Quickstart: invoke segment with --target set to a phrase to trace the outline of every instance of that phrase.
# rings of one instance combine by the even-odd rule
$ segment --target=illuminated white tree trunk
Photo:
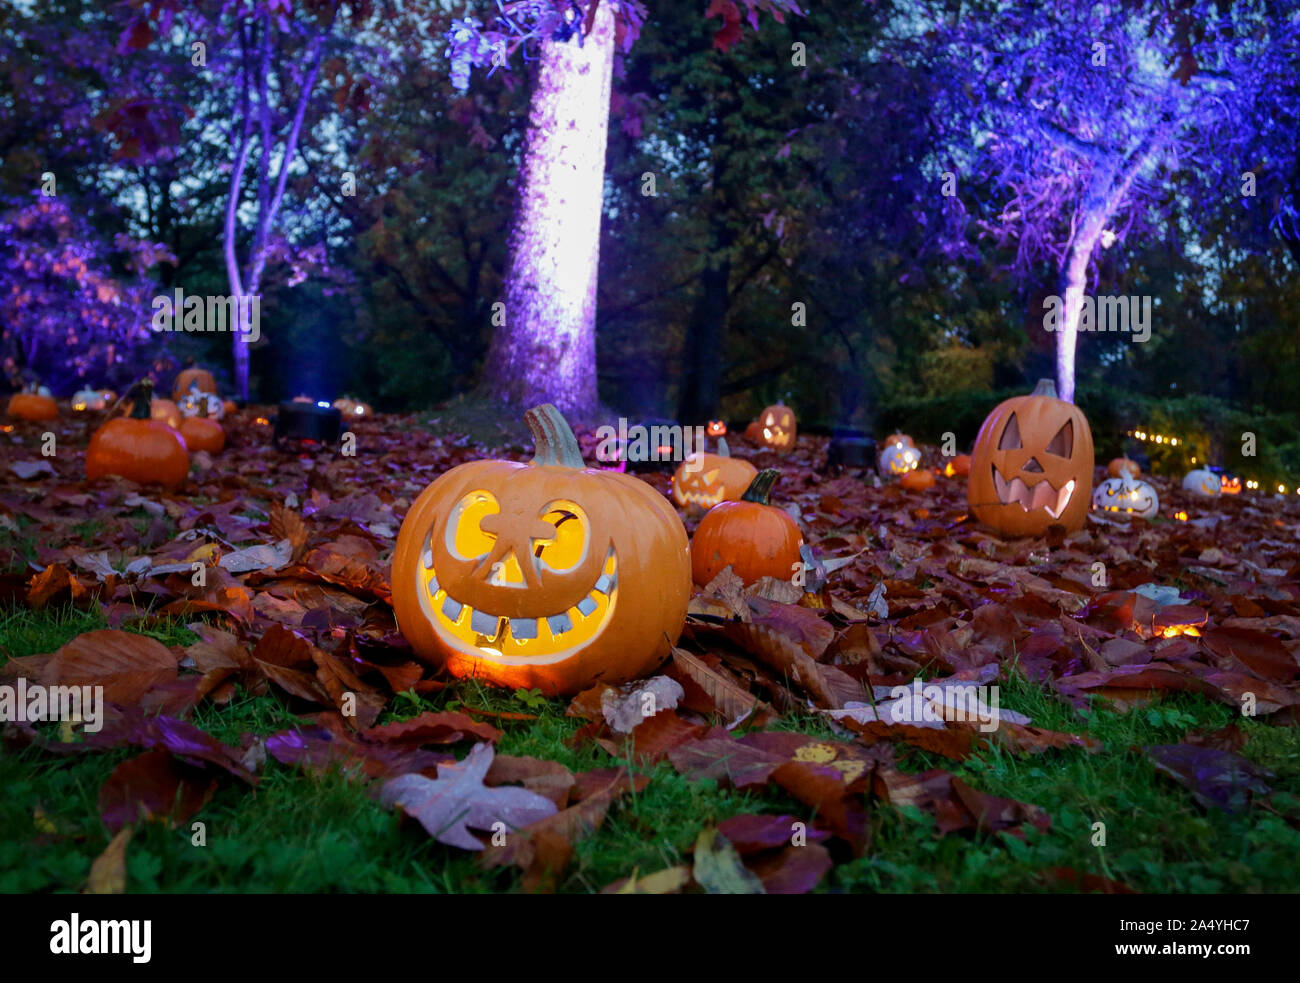
[[[615,33],[613,4],[604,0],[597,7],[591,31],[579,46],[577,36],[566,42],[544,41],[531,106],[515,214],[504,281],[504,323],[496,327],[487,359],[485,379],[490,396],[500,401],[527,407],[550,401],[564,411],[587,411],[596,405],[595,312],[605,158]]]
[[[1100,239],[1107,215],[1092,213],[1085,216],[1083,225],[1071,244],[1061,276],[1062,297],[1064,309],[1056,340],[1056,360],[1057,392],[1061,400],[1073,402],[1075,386],[1075,358],[1079,320],[1081,315],[1087,282],[1087,272],[1096,243]]]

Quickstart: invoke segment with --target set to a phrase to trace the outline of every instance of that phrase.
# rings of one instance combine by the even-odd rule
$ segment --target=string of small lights
[[[1179,438],[1160,434],[1156,434],[1143,429],[1126,430],[1126,436],[1145,442],[1150,442],[1175,447],[1180,444]],[[1241,482],[1246,490],[1259,490],[1261,486],[1259,481],[1255,479],[1246,479]],[[1288,490],[1285,484],[1279,484],[1276,486],[1278,494],[1287,494]],[[1198,463],[1197,456],[1190,456],[1190,463],[1194,465]],[[1300,485],[1295,490],[1296,494],[1300,496]]]

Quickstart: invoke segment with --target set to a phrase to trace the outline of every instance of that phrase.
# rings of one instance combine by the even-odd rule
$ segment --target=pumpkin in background
[[[915,447],[913,439],[908,435],[900,433],[893,433],[886,437],[881,446],[901,444],[910,447]]]
[[[1110,478],[1120,478],[1126,473],[1135,479],[1141,476],[1141,467],[1134,461],[1126,457],[1111,459],[1107,467],[1107,473]]]
[[[340,411],[344,419],[351,418],[365,418],[373,416],[373,410],[368,404],[350,397],[343,397],[333,402],[333,407]]]
[[[945,464],[943,472],[946,477],[968,476],[970,472],[971,459],[969,455],[963,454],[959,454],[948,460]]]
[[[1222,483],[1219,475],[1207,469],[1196,469],[1189,472],[1182,481],[1183,490],[1202,497],[1218,497],[1221,493]]]
[[[75,392],[71,400],[71,409],[75,412],[101,411],[107,408],[109,400],[105,391],[86,389]]]
[[[902,474],[899,479],[899,484],[905,489],[911,491],[920,491],[928,489],[933,486],[935,479],[934,472],[928,469],[919,469]]]
[[[8,414],[17,419],[31,422],[57,419],[59,415],[58,407],[54,399],[48,394],[48,390],[43,394],[33,386],[30,391],[14,394],[10,399],[8,405]]]
[[[1242,482],[1239,476],[1225,472],[1221,476],[1221,494],[1228,495],[1236,495],[1241,493],[1242,489]]]
[[[706,426],[706,435],[710,437],[717,438],[727,435],[728,429],[725,421],[720,420],[709,420]]]
[[[152,385],[146,382],[138,385],[131,416],[113,418],[104,423],[92,436],[86,452],[85,463],[86,478],[89,482],[108,475],[118,475],[141,484],[159,484],[170,491],[185,482],[189,472],[189,456],[185,442],[180,433],[164,422],[150,417],[149,407]]]
[[[797,423],[793,409],[778,402],[764,409],[758,418],[747,427],[746,436],[771,449],[778,451],[788,451],[794,447],[797,434]]]
[[[223,400],[223,415],[231,415],[238,412],[238,406],[234,400]]]
[[[672,495],[677,504],[683,507],[693,506],[707,509],[723,501],[740,499],[758,472],[756,467],[748,461],[731,457],[726,440],[719,438],[716,453],[692,452],[679,467],[672,478]]]
[[[178,403],[195,387],[202,392],[217,394],[218,388],[215,379],[210,371],[191,366],[182,370],[176,377],[173,384],[172,399]]]
[[[878,467],[882,476],[899,476],[918,469],[921,457],[920,451],[911,443],[911,439],[896,434],[891,436],[889,442],[883,446],[878,458]]]
[[[1149,482],[1138,480],[1126,472],[1120,476],[1106,479],[1098,486],[1093,495],[1093,506],[1107,512],[1146,518],[1150,518],[1157,514],[1159,509],[1159,500],[1157,491]]]
[[[780,473],[774,469],[765,469],[757,474],[740,501],[720,503],[708,511],[696,529],[691,548],[692,578],[697,585],[704,587],[728,566],[747,586],[766,576],[789,581],[802,562],[800,551],[803,541],[799,528],[791,516],[782,509],[769,504],[770,489]]]
[[[216,393],[200,390],[196,383],[179,401],[177,405],[182,417],[208,417],[219,420],[224,414],[224,402]]]
[[[174,401],[168,399],[154,398],[149,405],[149,418],[163,422],[178,431],[183,418],[178,406]],[[134,416],[135,399],[128,398],[124,401],[123,414]]]
[[[185,415],[179,430],[190,452],[205,451],[211,454],[218,453],[224,448],[226,440],[224,428],[217,420],[209,415],[210,402],[199,400],[196,415]],[[204,394],[192,389],[192,394],[215,399],[211,394]]]
[[[991,412],[981,427],[975,443],[968,482],[968,501],[977,519],[997,532],[1012,536],[1039,536],[1053,525],[1063,525],[1068,532],[1082,528],[1090,505],[1094,459],[1091,431],[1085,416],[1076,406],[1057,398],[1052,380],[1041,380],[1031,395],[1006,399]]]
[[[510,687],[538,688],[549,695],[573,694],[599,681],[615,684],[635,678],[659,665],[683,629],[690,592],[689,544],[680,518],[665,498],[646,483],[623,473],[585,468],[575,436],[558,410],[548,404],[529,410],[524,417],[535,438],[536,455],[529,464],[489,459],[461,464],[440,476],[414,501],[399,531],[393,563],[392,602],[400,629],[420,657],[446,666],[453,675]]]

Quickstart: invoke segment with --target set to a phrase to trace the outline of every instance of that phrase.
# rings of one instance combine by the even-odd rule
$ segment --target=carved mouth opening
[[[1076,484],[1074,480],[1067,481],[1065,485],[1058,489],[1045,479],[1032,486],[1027,486],[1019,476],[1008,481],[993,464],[992,471],[994,485],[1000,504],[1019,504],[1026,512],[1037,509],[1044,509],[1053,518],[1059,518],[1071,500]]]

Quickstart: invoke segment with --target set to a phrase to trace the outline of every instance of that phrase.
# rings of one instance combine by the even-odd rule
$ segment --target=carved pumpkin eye
[[[555,538],[534,540],[534,554],[538,561],[554,572],[566,572],[578,566],[586,558],[588,537],[586,527],[586,519],[580,507],[570,501],[556,501],[547,506],[543,513],[543,521],[555,527]]]
[[[774,414],[768,413],[765,420],[765,425],[770,426],[768,427],[775,425],[776,421]]]
[[[703,477],[704,483],[708,485],[713,485],[719,473],[719,469],[712,469],[704,474]]]
[[[1072,456],[1073,446],[1073,422],[1067,421],[1056,434],[1046,448],[1046,452],[1056,456],[1068,458]]]
[[[496,535],[481,528],[481,522],[488,516],[500,512],[500,506],[492,494],[485,491],[475,491],[466,495],[458,502],[448,519],[446,529],[446,545],[449,552],[458,559],[471,560],[485,556],[490,552],[496,539]]]
[[[1021,449],[1022,445],[1017,416],[1013,413],[1004,430],[998,445],[998,450],[1008,450]]]

